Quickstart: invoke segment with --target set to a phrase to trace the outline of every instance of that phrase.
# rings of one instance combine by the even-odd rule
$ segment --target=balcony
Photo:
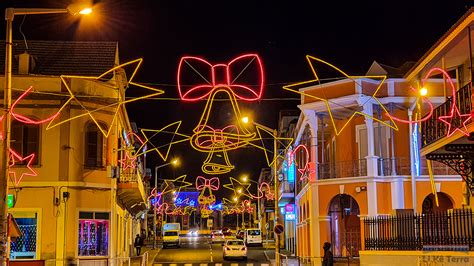
[[[365,159],[359,159],[361,160],[345,161],[330,163],[319,164],[318,173],[319,179],[328,179],[350,177],[354,177],[367,176],[367,168]],[[410,162],[409,158],[403,157],[396,157],[392,158],[378,158],[378,176],[410,176]],[[454,170],[442,163],[436,161],[432,161],[432,169],[434,175],[458,175]],[[419,175],[428,175],[428,170],[426,160],[423,156],[420,161],[420,166]]]
[[[121,169],[118,181],[117,196],[127,210],[128,210],[134,215],[146,209],[147,209],[147,205],[145,193],[145,188],[141,177],[142,173],[138,170],[129,168],[124,170]]]
[[[451,109],[452,99],[453,98],[449,97],[446,102],[435,108],[431,117],[421,124],[422,148],[423,149],[433,144],[446,137],[448,133],[448,126],[444,123],[441,122],[437,119],[441,116],[447,116]],[[456,92],[457,105],[461,114],[470,114],[472,110],[472,104],[471,100],[472,90],[472,85],[473,84],[469,83]],[[472,120],[470,120],[465,124],[467,125],[472,123]],[[456,137],[454,135],[452,140],[454,141]],[[423,154],[427,154],[424,151]]]
[[[320,163],[318,166],[318,175],[319,179],[330,179],[335,178],[350,177],[367,176],[367,166],[366,159],[361,159],[357,160],[347,161],[342,161],[326,163]]]

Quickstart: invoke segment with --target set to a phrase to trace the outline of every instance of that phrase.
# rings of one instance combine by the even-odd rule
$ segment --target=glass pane
[[[108,256],[108,221],[88,220],[79,220],[78,255],[81,256]]]
[[[36,246],[37,224],[37,218],[15,218],[16,221],[19,227],[21,232],[21,236],[11,241],[11,246],[10,259],[14,260],[17,259],[36,259]]]

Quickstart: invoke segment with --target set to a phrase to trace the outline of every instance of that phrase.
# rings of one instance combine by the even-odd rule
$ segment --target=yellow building
[[[347,78],[299,88],[303,94],[299,107],[302,112],[297,125],[293,149],[299,145],[305,146],[309,153],[297,152],[295,160],[298,168],[303,168],[307,160],[312,163],[305,175],[297,174],[297,255],[319,264],[323,254],[323,244],[330,241],[334,256],[359,257],[362,265],[385,265],[390,262],[415,266],[419,258],[430,256],[424,250],[431,248],[423,239],[431,237],[434,231],[447,233],[434,241],[438,245],[453,246],[453,228],[444,230],[444,226],[456,226],[453,219],[460,219],[456,212],[473,217],[468,208],[471,188],[464,180],[472,185],[472,174],[467,170],[465,176],[461,177],[462,169],[470,169],[470,164],[465,160],[470,141],[469,135],[473,130],[473,123],[467,122],[467,130],[453,119],[452,131],[438,117],[449,115],[452,93],[448,78],[439,71],[427,78],[426,74],[435,67],[445,70],[452,77],[459,107],[463,119],[469,120],[472,108],[471,99],[472,65],[471,36],[474,16],[472,8],[415,64],[403,66],[397,69],[374,62],[365,76],[388,75],[376,95],[377,101],[372,97],[381,79],[367,77]],[[411,225],[409,236],[418,234],[422,235],[413,246],[407,237],[406,242],[391,242],[387,245],[371,242],[374,238],[381,239],[387,234],[391,234],[392,241],[403,234],[394,227],[382,227],[384,217],[388,220],[403,217],[424,221],[422,225]],[[396,122],[397,128],[392,128],[387,112],[406,122],[421,119],[417,114],[418,103],[423,106],[422,118],[429,113],[428,105],[417,96],[422,84],[428,89],[427,97],[435,108],[432,118],[420,123],[415,123],[410,127],[408,123]],[[430,183],[426,158],[431,160],[435,184]],[[443,213],[435,225],[426,219],[437,213]],[[334,119],[334,128],[326,103],[317,97],[327,99]],[[460,241],[456,248],[467,250],[473,247]],[[437,191],[440,206],[436,205],[432,188]],[[438,250],[440,256],[455,255],[460,253],[444,253]],[[366,115],[351,117],[356,111]],[[472,239],[472,234],[468,229],[465,236]],[[448,146],[451,144],[462,144],[466,147]],[[372,225],[365,218],[374,219]],[[465,225],[472,229],[472,221]],[[365,232],[375,228],[380,231]],[[399,249],[412,250],[404,253]],[[463,256],[473,256],[466,252]],[[380,122],[369,117],[377,118]],[[457,157],[450,157],[454,153]]]
[[[98,80],[66,76],[62,81],[59,75],[98,76],[119,64],[118,45],[114,42],[74,42],[28,41],[28,47],[21,41],[15,42],[13,52],[14,58],[12,87],[14,100],[29,87],[33,85],[33,91],[15,105],[14,112],[19,115],[12,119],[11,134],[11,147],[20,157],[16,158],[11,169],[9,191],[15,198],[15,206],[8,211],[15,217],[23,235],[10,243],[10,257],[12,264],[21,260],[44,260],[47,265],[62,265],[66,258],[103,260],[127,257],[131,255],[134,236],[140,232],[140,213],[147,208],[143,179],[145,173],[144,158],[140,157],[126,161],[125,154],[136,146],[137,139],[129,132],[133,132],[124,105],[115,104],[120,95],[124,96],[127,86],[127,72],[123,69],[118,69]],[[49,123],[36,124],[28,122],[44,119],[58,112],[63,105],[59,115]],[[24,158],[34,153],[34,158],[29,165]],[[74,98],[65,105],[72,97],[67,88],[74,94]]]

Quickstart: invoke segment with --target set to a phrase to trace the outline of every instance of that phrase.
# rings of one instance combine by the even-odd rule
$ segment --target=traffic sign
[[[276,224],[274,228],[274,232],[278,235],[280,235],[284,230],[284,229],[283,225],[280,224]]]

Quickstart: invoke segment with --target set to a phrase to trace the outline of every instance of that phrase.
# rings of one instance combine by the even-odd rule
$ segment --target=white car
[[[213,232],[211,235],[211,243],[224,242],[225,240],[224,234],[221,232]]]
[[[247,248],[245,245],[243,240],[237,239],[229,239],[228,241],[227,239],[223,245],[223,256],[224,260],[228,258],[242,258],[246,260],[247,258]]]

